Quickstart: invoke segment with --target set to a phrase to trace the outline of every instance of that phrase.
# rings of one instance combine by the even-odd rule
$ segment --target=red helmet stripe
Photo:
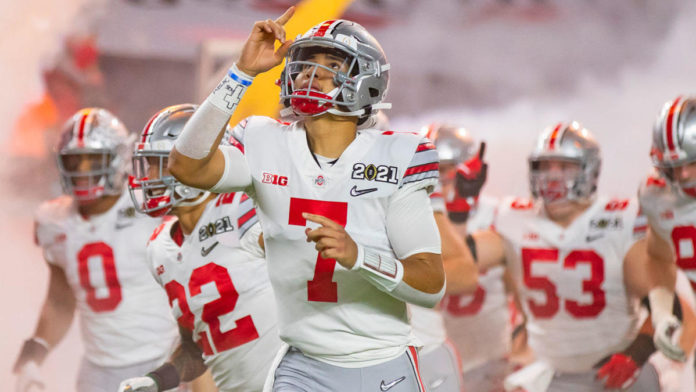
[[[548,148],[551,150],[555,149],[558,136],[558,135],[563,124],[559,122],[556,126],[550,135]]]
[[[147,141],[147,137],[149,134],[150,129],[154,121],[158,116],[159,115],[153,115],[149,121],[144,129],[142,134],[141,143],[145,143]]]
[[[674,116],[682,100],[682,97],[678,97],[672,104],[670,108],[666,119],[665,128],[667,146],[670,151],[673,152],[676,150],[675,140],[676,136],[676,128],[674,125]]]
[[[331,26],[335,21],[336,20],[329,20],[324,22],[323,22],[318,29],[313,35],[315,37],[323,37]]]
[[[85,126],[87,118],[91,115],[91,111],[87,111],[82,117],[80,121],[77,138],[78,147],[84,147],[84,136]]]

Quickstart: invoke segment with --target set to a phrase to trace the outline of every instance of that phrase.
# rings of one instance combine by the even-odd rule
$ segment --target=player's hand
[[[487,177],[487,171],[488,165],[483,160],[486,145],[485,142],[481,142],[478,154],[469,160],[458,165],[457,168],[455,184],[458,196],[462,198],[478,198],[478,197]]]
[[[681,332],[681,322],[673,315],[671,315],[659,321],[655,326],[655,331],[653,336],[653,340],[656,347],[661,352],[667,357],[673,360],[681,362],[685,362],[687,358],[685,351],[679,344]]]
[[[636,381],[640,372],[640,369],[634,360],[628,355],[618,353],[611,356],[611,358],[597,371],[596,378],[602,381],[605,389],[627,389]]]
[[[307,220],[322,225],[315,229],[306,228],[305,233],[307,237],[307,242],[315,242],[315,247],[319,252],[322,258],[330,259],[334,259],[344,267],[348,269],[352,268],[356,261],[358,252],[357,245],[341,225],[330,219],[320,215],[304,213],[301,215]]]
[[[251,76],[255,76],[260,73],[267,71],[280,64],[283,60],[293,40],[286,39],[284,25],[289,21],[295,10],[293,5],[284,12],[285,13],[275,20],[268,19],[264,21],[257,21],[254,25],[251,33],[244,45],[237,66],[241,71]],[[280,42],[281,46],[276,50],[274,45],[276,40]]]
[[[28,361],[21,366],[17,371],[17,375],[16,392],[36,392],[45,390],[45,385],[41,376],[39,365],[33,361]]]
[[[144,376],[146,377],[138,377],[127,379],[120,383],[119,387],[118,392],[160,392],[154,379],[150,377]]]

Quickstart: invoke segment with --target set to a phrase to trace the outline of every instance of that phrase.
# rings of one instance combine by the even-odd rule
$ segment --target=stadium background
[[[352,0],[342,17],[364,24],[382,44],[392,65],[389,99],[395,108],[388,112],[393,130],[414,130],[432,121],[451,122],[468,128],[474,136],[488,141],[489,180],[483,192],[494,196],[527,194],[526,157],[535,135],[545,126],[560,120],[577,119],[593,132],[604,149],[600,193],[631,197],[650,166],[648,155],[651,125],[661,103],[679,94],[696,93],[696,2],[681,0]],[[0,172],[0,218],[0,248],[2,252],[0,295],[3,324],[0,335],[0,380],[12,380],[11,367],[23,339],[31,335],[45,294],[48,272],[32,239],[32,214],[39,202],[60,192],[51,149],[60,127],[62,107],[47,94],[73,93],[72,98],[85,105],[103,105],[122,118],[130,130],[138,133],[151,113],[170,104],[199,101],[217,77],[214,71],[236,52],[255,20],[275,18],[294,0],[3,0],[0,4]],[[76,323],[67,337],[49,357],[44,367],[49,385],[63,385],[54,391],[72,390],[82,348]],[[313,14],[341,8],[340,0],[315,0]]]

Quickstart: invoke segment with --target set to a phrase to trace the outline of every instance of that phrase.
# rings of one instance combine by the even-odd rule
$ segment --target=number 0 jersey
[[[259,206],[258,210],[263,227],[270,278],[278,301],[280,333],[282,339],[309,356],[334,365],[346,367],[362,367],[386,361],[403,354],[407,346],[416,344],[408,323],[405,303],[381,291],[354,271],[349,271],[332,259],[320,258],[313,243],[306,243],[305,227],[317,227],[302,216],[304,212],[322,215],[345,226],[347,232],[355,242],[383,254],[402,259],[420,252],[440,253],[439,237],[425,192],[422,205],[399,215],[401,235],[391,235],[388,228],[395,218],[395,207],[404,195],[431,189],[437,183],[438,159],[433,144],[417,135],[369,130],[359,131],[356,137],[332,166],[320,167],[308,146],[307,135],[301,123],[284,124],[265,117],[252,117],[238,124],[234,131],[235,138],[241,143],[252,177],[251,190]],[[404,240],[403,231],[431,230],[413,240]],[[431,227],[422,227],[419,216],[427,216]]]
[[[547,360],[557,371],[576,372],[589,371],[597,362],[609,354],[625,349],[638,333],[638,299],[627,296],[623,271],[624,257],[636,240],[638,205],[634,200],[610,200],[599,198],[565,229],[544,216],[543,207],[530,201],[515,200],[504,203],[495,222],[495,228],[505,240],[507,264],[518,287],[523,308],[528,316],[527,328],[530,346],[538,357]]]
[[[128,194],[124,193],[109,211],[85,220],[79,213],[72,197],[64,196],[40,205],[36,215],[36,241],[43,249],[44,256],[48,263],[62,268],[76,298],[86,359],[96,365],[104,367],[121,367],[166,357],[170,352],[178,335],[175,322],[168,310],[166,296],[151,277],[146,259],[146,244],[151,232],[162,221],[136,214]]]
[[[147,248],[153,274],[166,291],[174,314],[180,326],[191,331],[194,339],[203,352],[204,358],[220,391],[261,391],[268,371],[281,342],[278,336],[274,296],[268,277],[263,251],[259,245],[260,226],[251,200],[243,192],[220,195],[209,202],[191,234],[184,237],[176,218],[171,218],[156,229]]]
[[[683,270],[691,283],[692,288],[696,291],[696,199],[690,197],[664,179],[655,174],[648,177],[641,185],[639,189],[639,199],[642,210],[649,220],[651,227],[657,235],[670,244],[675,254],[677,266]]]

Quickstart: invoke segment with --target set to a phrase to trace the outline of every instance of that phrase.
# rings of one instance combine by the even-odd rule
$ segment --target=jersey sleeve
[[[261,225],[258,221],[250,227],[245,234],[240,240],[240,247],[261,260],[265,259],[265,252],[259,243],[259,238],[262,234],[262,229]]]
[[[430,195],[430,202],[433,212],[446,213],[446,206],[444,196],[442,193],[442,188],[439,182],[435,185],[433,192]]]
[[[649,226],[651,230],[666,241],[670,242],[669,233],[663,232],[662,226],[658,224],[660,219],[658,210],[661,203],[661,196],[668,191],[669,185],[665,179],[660,176],[656,171],[647,176],[645,180],[641,182],[638,191],[638,200],[641,214],[640,218],[645,224],[645,230]]]
[[[237,222],[240,233],[239,234],[240,239],[245,236],[248,230],[259,221],[258,216],[256,212],[253,200],[246,194],[242,194],[237,211],[238,216],[237,218]]]
[[[439,159],[437,151],[434,144],[428,138],[422,138],[418,144],[412,158],[407,166],[399,186],[400,189],[407,188],[426,189],[428,194],[433,192],[438,182],[439,174]]]
[[[40,206],[35,215],[34,236],[35,243],[42,248],[44,258],[48,263],[53,265],[62,266],[66,259],[66,244],[67,236],[62,225],[60,223],[60,218],[56,216],[61,206],[58,201],[51,201]]]
[[[158,251],[161,247],[162,237],[168,235],[168,231],[171,227],[171,224],[176,221],[176,217],[165,217],[160,225],[154,230],[149,239],[146,246],[146,260],[148,268],[155,281],[161,286],[163,283],[160,278],[161,273],[160,269],[164,267],[158,262],[158,256],[157,258]]]
[[[386,225],[388,237],[397,258],[402,259],[417,253],[441,253],[441,248],[439,232],[437,227],[428,195],[426,190],[422,188],[409,187],[408,191],[402,190],[391,198],[386,213]]]

